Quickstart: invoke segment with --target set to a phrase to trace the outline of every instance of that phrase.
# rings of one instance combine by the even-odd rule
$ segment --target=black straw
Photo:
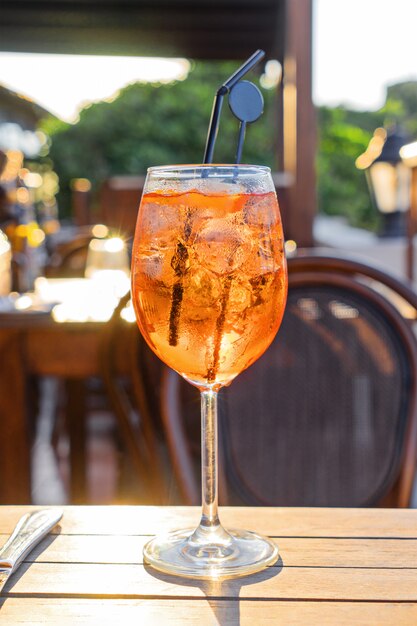
[[[221,110],[224,97],[239,81],[247,73],[265,56],[264,50],[257,50],[246,62],[223,83],[216,93],[214,100],[212,112],[209,127],[203,163],[206,164],[212,163],[215,143],[218,131]],[[244,138],[244,128],[241,127],[239,137],[238,154],[242,152],[243,142],[240,141],[242,135]]]
[[[227,80],[224,84],[228,91],[247,73],[261,60],[266,56],[264,51],[259,49]]]
[[[240,125],[238,139],[237,152],[236,150],[235,163],[237,164],[241,162],[242,153],[243,149],[243,145],[245,136],[246,128],[246,122],[242,121]]]

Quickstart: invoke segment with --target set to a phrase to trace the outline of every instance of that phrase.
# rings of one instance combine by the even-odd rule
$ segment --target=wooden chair
[[[114,176],[105,180],[101,186],[99,193],[99,199],[98,216],[101,221],[117,232],[122,234],[126,237],[133,237],[136,223],[138,208],[142,194],[145,178],[144,176]]]
[[[408,506],[414,478],[417,432],[417,346],[412,327],[417,312],[417,295],[406,284],[376,268],[340,257],[310,254],[289,259],[289,296],[283,323],[274,342],[261,358],[220,393],[219,441],[227,490],[220,493],[221,504],[307,506]],[[199,503],[200,497],[193,448],[199,451],[199,421],[198,392],[167,367],[163,376],[161,412],[173,466],[185,503]]]
[[[153,387],[159,377],[151,371],[153,364],[148,362],[150,352],[140,334],[136,324],[125,322],[120,315],[130,299],[130,293],[123,297],[103,332],[100,355],[101,369],[105,392],[111,409],[116,418],[121,442],[125,452],[128,456],[135,475],[135,489],[142,494],[142,501],[153,503],[162,503],[164,496],[163,464],[157,431],[159,413],[156,414],[154,396],[157,392]]]
[[[60,242],[55,245],[44,269],[45,276],[49,278],[69,278],[84,277],[86,263],[87,259],[88,249],[90,242],[94,237],[91,226],[77,228],[69,239]]]

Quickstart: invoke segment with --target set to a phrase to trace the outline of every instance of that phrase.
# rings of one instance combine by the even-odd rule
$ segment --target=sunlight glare
[[[72,123],[77,120],[80,109],[91,102],[114,98],[119,90],[127,85],[138,81],[164,83],[185,79],[190,69],[190,64],[186,59],[139,57],[122,57],[15,53],[4,53],[0,54],[0,84],[20,94],[33,100],[61,119]]]
[[[415,168],[417,165],[417,142],[404,145],[400,150],[399,153],[404,163],[409,167]]]
[[[95,238],[104,238],[108,236],[109,232],[109,230],[107,226],[103,224],[95,224],[92,228],[92,233]]]

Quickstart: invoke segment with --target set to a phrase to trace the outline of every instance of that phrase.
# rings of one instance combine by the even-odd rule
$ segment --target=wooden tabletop
[[[197,524],[200,510],[190,507],[136,507],[65,507],[62,522],[25,560],[3,589],[0,599],[0,616],[5,624],[46,624],[83,625],[87,624],[206,625],[318,624],[323,625],[395,625],[417,623],[417,510],[377,509],[237,508],[222,508],[221,517],[225,527],[244,527],[272,536],[279,544],[280,558],[277,564],[256,575],[222,582],[203,582],[165,576],[142,564],[142,545],[156,532]],[[4,542],[20,516],[32,507],[4,506],[0,508],[0,542]]]

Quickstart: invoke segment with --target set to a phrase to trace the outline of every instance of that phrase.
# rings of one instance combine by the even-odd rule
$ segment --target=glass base
[[[154,538],[146,544],[143,551],[145,562],[161,572],[190,578],[211,580],[238,577],[255,573],[276,562],[278,558],[278,547],[273,541],[256,533],[242,530],[234,530],[226,531],[220,526],[213,528],[206,528],[199,526],[196,530],[190,529],[182,530]]]

